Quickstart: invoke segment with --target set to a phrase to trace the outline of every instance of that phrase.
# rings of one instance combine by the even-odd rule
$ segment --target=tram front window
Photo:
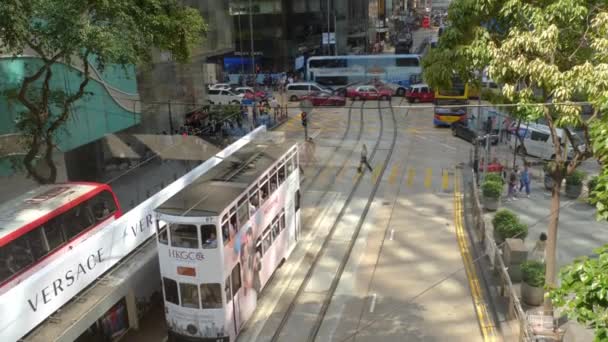
[[[200,308],[199,303],[199,296],[197,286],[193,284],[184,283],[180,283],[181,303],[182,307],[193,308],[197,309]]]
[[[211,284],[201,284],[200,288],[202,307],[203,309],[207,309],[222,308],[221,285],[217,283]]]
[[[163,280],[165,299],[166,301],[174,304],[179,305],[179,301],[177,283],[175,280],[164,277],[163,276]]]
[[[201,233],[202,248],[206,249],[212,249],[217,248],[217,240],[216,229],[215,225],[202,225],[200,229]]]
[[[170,224],[170,233],[171,245],[172,247],[191,248],[198,248],[199,246],[198,242],[197,229],[196,225],[180,224]]]

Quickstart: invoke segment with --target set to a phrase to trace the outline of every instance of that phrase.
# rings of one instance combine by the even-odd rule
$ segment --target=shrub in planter
[[[521,264],[521,270],[523,283],[521,289],[522,298],[525,303],[531,305],[538,306],[543,303],[544,295],[545,273],[545,264],[536,260],[529,260]]]
[[[489,173],[485,175],[484,181],[493,181],[504,185],[506,183],[500,174],[500,173]]]
[[[519,222],[519,220],[515,213],[509,210],[505,209],[500,209],[502,210],[497,211],[495,215],[492,220],[492,224],[494,228],[495,229],[496,229],[501,226],[503,226],[507,224],[510,224]]]
[[[518,221],[514,222],[507,222],[495,228],[496,236],[502,241],[509,238],[515,238],[524,240],[528,233],[528,226]]]
[[[570,198],[576,198],[580,196],[582,189],[583,181],[586,175],[585,173],[579,170],[575,170],[574,172],[566,177],[566,196]]]
[[[498,208],[503,186],[500,182],[489,181],[487,180],[482,183],[481,189],[483,198],[484,208],[488,210],[497,210]]]

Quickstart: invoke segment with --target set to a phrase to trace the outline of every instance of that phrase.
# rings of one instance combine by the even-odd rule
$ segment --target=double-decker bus
[[[399,85],[395,91],[396,95],[403,96],[407,88],[415,79],[419,79],[422,72],[419,55],[411,54],[398,54],[394,55],[382,54],[377,55],[356,55],[334,56],[314,56],[309,58],[307,62],[306,77],[309,81],[314,81],[320,84],[331,87],[341,87],[355,83],[367,83],[374,80],[379,80],[388,83]]]
[[[120,206],[109,185],[92,183],[68,183],[41,186],[0,205],[0,297],[34,272],[43,272],[45,267],[66,252],[79,248],[79,242],[102,229],[121,215]]]
[[[263,143],[253,140],[162,204],[156,209],[157,241],[166,317],[170,341],[234,341],[245,323],[254,312],[259,294],[275,270],[292,252],[298,239],[300,222],[300,202],[298,154],[297,145]]]

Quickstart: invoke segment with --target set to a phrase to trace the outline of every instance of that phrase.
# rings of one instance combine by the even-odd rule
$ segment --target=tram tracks
[[[345,268],[366,218],[372,203],[380,186],[381,180],[387,168],[395,148],[397,136],[397,120],[391,104],[389,103],[393,129],[390,145],[387,151],[387,155],[384,161],[373,185],[365,206],[353,231],[345,251],[341,258],[337,270],[333,276],[329,287],[323,296],[320,309],[308,333],[307,340],[314,341],[324,320],[326,314]],[[282,334],[297,305],[298,305],[318,266],[323,257],[327,256],[327,248],[332,241],[337,228],[341,224],[343,224],[342,220],[350,205],[363,179],[363,175],[359,175],[356,181],[322,244],[320,249],[316,254],[303,280],[289,304],[278,326],[274,331],[271,341],[277,341],[281,340]],[[384,119],[380,105],[378,101],[378,110],[380,126],[380,131],[369,159],[373,161],[380,148],[385,129]],[[363,130],[363,125],[359,135],[359,141]],[[363,105],[360,112],[363,118]]]

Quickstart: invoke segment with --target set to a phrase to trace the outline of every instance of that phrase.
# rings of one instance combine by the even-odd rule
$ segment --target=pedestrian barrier
[[[516,320],[518,324],[519,332],[518,331],[519,341],[535,341],[534,334],[528,322],[526,314],[522,307],[521,303],[512,283],[502,257],[502,251],[496,244],[493,234],[493,228],[487,226],[484,220],[483,211],[479,197],[479,191],[476,182],[472,181],[470,190],[473,196],[469,196],[473,213],[473,222],[475,231],[481,239],[482,244],[485,254],[489,259],[491,267],[498,273],[500,281],[500,295],[508,299],[508,318]]]

